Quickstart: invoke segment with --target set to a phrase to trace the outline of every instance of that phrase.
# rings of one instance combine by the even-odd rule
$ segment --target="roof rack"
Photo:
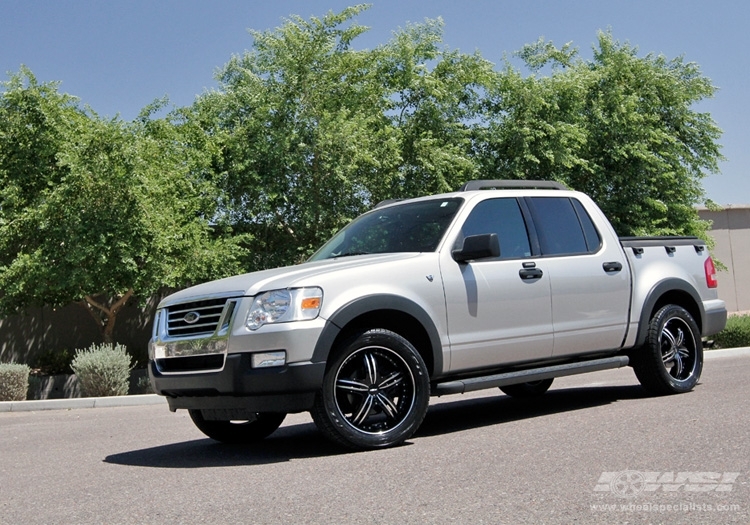
[[[395,198],[391,199],[387,199],[379,202],[375,205],[373,209],[377,209],[381,207],[389,205],[394,203],[399,202],[406,199],[398,198]]]
[[[458,191],[468,191],[488,189],[546,189],[567,190],[566,186],[561,183],[554,181],[517,180],[475,180],[467,182],[460,187]]]

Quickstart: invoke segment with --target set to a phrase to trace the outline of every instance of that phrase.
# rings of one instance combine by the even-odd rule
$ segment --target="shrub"
[[[71,366],[77,377],[83,397],[93,397],[126,395],[128,391],[129,376],[132,369],[131,358],[124,346],[105,344],[101,345],[94,345],[84,350],[77,350]]]
[[[728,318],[725,329],[713,337],[715,346],[719,348],[725,348],[746,347],[750,346],[750,315],[743,315],[741,316],[733,316]]]
[[[29,383],[30,368],[24,364],[12,364],[0,364],[0,401],[21,401],[26,400]]]
[[[34,371],[32,369],[32,375],[29,376],[29,384],[26,399],[31,400],[35,400],[42,399],[42,388],[43,382],[41,376],[37,375],[34,375]]]
[[[73,372],[70,366],[72,360],[74,356],[73,352],[67,349],[59,350],[48,350],[37,357],[34,361],[30,363],[39,375],[47,375],[72,374]]]
[[[154,394],[155,392],[154,388],[150,381],[149,377],[140,377],[136,384],[135,389],[138,394]]]

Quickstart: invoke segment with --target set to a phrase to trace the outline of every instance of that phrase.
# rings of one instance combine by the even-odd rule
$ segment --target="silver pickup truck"
[[[187,409],[196,426],[208,436],[222,442],[249,442],[265,438],[279,427],[287,413],[309,411],[323,434],[346,447],[365,449],[396,445],[411,437],[424,419],[430,397],[497,387],[510,396],[541,396],[557,377],[631,365],[643,387],[656,395],[690,391],[700,379],[703,363],[702,339],[723,329],[727,318],[724,302],[717,298],[716,269],[703,241],[693,237],[618,238],[604,214],[588,196],[553,183],[522,181],[472,181],[453,193],[379,204],[341,230],[304,264],[241,275],[192,287],[165,298],[158,307],[149,352],[149,373],[156,392],[167,397],[170,410]]]

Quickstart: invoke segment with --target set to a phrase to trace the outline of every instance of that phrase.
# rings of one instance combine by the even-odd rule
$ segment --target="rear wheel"
[[[499,389],[509,396],[522,398],[539,396],[545,393],[550,387],[553,382],[552,378],[548,379],[504,386]]]
[[[633,367],[637,377],[644,388],[655,394],[670,394],[687,392],[693,389],[700,378],[703,364],[703,350],[700,332],[692,316],[684,308],[674,305],[667,305],[660,309],[650,321],[646,344],[633,356]]]
[[[354,449],[371,449],[397,445],[410,437],[419,427],[425,415],[429,402],[429,379],[424,361],[410,342],[393,332],[382,329],[372,329],[358,335],[346,342],[334,353],[311,413],[316,424],[325,435],[338,443]]]
[[[205,418],[202,410],[192,409],[188,411],[196,427],[207,436],[222,443],[237,444],[249,443],[259,441],[267,437],[279,427],[287,414],[281,413],[256,413],[253,419],[241,421],[211,420]]]

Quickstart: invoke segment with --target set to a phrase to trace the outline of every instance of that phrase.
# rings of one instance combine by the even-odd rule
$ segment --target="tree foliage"
[[[250,267],[260,268],[298,261],[310,255],[318,246],[352,218],[384,198],[414,196],[427,192],[446,191],[474,173],[468,121],[477,112],[478,87],[490,77],[491,65],[479,57],[441,50],[441,21],[409,26],[395,35],[393,40],[372,50],[354,50],[351,42],[366,29],[350,20],[366,6],[357,6],[308,21],[295,16],[273,31],[253,32],[253,50],[232,58],[219,73],[221,89],[201,96],[185,118],[199,123],[220,147],[215,165],[219,184],[224,191],[223,210],[236,229],[252,234]]]
[[[75,99],[58,92],[56,83],[40,84],[26,68],[6,82],[0,105],[0,309],[7,315],[33,305],[59,306],[80,301],[92,314],[102,328],[105,341],[111,342],[118,310],[134,295],[146,299],[164,286],[176,286],[237,271],[235,239],[213,239],[209,225],[216,195],[189,170],[197,164],[181,144],[177,128],[145,117],[129,124],[119,119],[106,120],[80,108]]]
[[[117,312],[131,296],[147,297],[159,289],[303,260],[340,227],[381,200],[450,191],[471,178],[507,178],[557,180],[593,196],[622,235],[691,234],[705,237],[708,224],[700,220],[694,207],[705,199],[701,179],[718,171],[720,130],[710,116],[695,109],[717,90],[694,63],[650,54],[639,56],[637,48],[601,32],[591,58],[584,60],[570,43],[560,47],[541,39],[517,52],[529,71],[523,72],[506,62],[499,71],[478,53],[466,54],[443,46],[441,19],[405,26],[375,49],[356,49],[355,42],[367,29],[354,20],[367,6],[361,5],[310,19],[292,17],[274,30],[252,32],[252,50],[232,57],[218,72],[219,87],[160,120],[152,116],[162,105],[157,101],[132,122],[101,118],[50,83],[39,83],[25,67],[6,82],[0,96],[0,312],[7,314],[35,304],[61,305],[78,300],[97,318],[110,342]]]
[[[582,60],[569,44],[560,49],[542,40],[523,48],[518,54],[535,74],[548,65],[553,70],[549,76],[526,76],[507,66],[488,104],[492,124],[477,132],[476,151],[484,171],[517,178],[558,180],[593,197],[600,205],[621,235],[657,235],[676,234],[705,236],[709,225],[699,219],[695,206],[706,199],[700,182],[707,174],[718,172],[720,130],[710,116],[694,109],[699,102],[714,95],[716,89],[695,64],[685,62],[682,57],[671,59],[651,54],[639,58],[636,47],[615,41],[609,32],[601,32],[591,60]]]
[[[635,47],[615,41],[610,33],[600,33],[592,58],[584,61],[570,42],[559,48],[541,39],[517,52],[531,72],[529,76],[507,64],[499,72],[478,53],[468,55],[442,46],[442,20],[429,20],[397,30],[390,41],[372,50],[356,50],[353,43],[366,29],[352,21],[367,6],[357,6],[319,18],[292,18],[275,30],[253,33],[253,50],[232,58],[219,73],[220,89],[202,96],[186,114],[186,121],[197,121],[217,145],[213,177],[223,191],[223,216],[236,230],[251,233],[249,268],[262,268],[301,261],[337,229],[379,200],[450,191],[471,178],[521,178],[557,180],[594,196],[621,235],[691,234],[707,237],[708,224],[700,220],[694,206],[704,200],[701,178],[718,170],[720,131],[709,115],[695,111],[695,105],[716,91],[694,63],[652,55],[639,57]]]

